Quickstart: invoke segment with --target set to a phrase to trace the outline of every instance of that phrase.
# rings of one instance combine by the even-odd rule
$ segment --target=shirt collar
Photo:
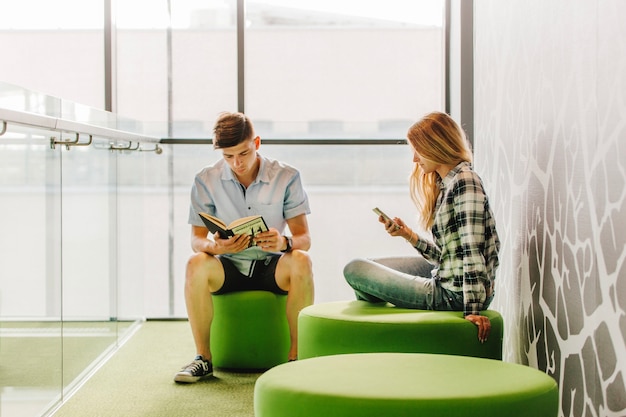
[[[260,163],[259,170],[257,174],[257,176],[254,182],[260,182],[269,183],[270,181],[268,165],[267,158],[266,158],[261,155],[257,153],[260,159]]]
[[[458,173],[466,167],[470,166],[469,162],[465,161],[461,161],[461,162],[448,172],[448,173],[443,179],[439,176],[438,182],[440,189],[446,189],[451,182]]]

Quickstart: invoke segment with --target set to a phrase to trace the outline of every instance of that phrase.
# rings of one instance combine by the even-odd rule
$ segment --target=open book
[[[238,219],[227,225],[219,218],[201,212],[199,213],[202,220],[211,233],[218,232],[222,238],[226,238],[241,234],[247,234],[253,236],[260,232],[268,231],[268,227],[265,222],[262,216],[258,215],[250,216]]]

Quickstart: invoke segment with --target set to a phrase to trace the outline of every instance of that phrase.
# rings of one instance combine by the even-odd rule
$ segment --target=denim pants
[[[372,259],[356,259],[348,263],[344,269],[344,276],[349,285],[354,289],[357,299],[372,302],[388,302],[400,308],[431,310],[463,311],[464,307],[462,292],[451,291],[441,287],[439,280],[432,276],[433,266],[420,256],[399,257]]]

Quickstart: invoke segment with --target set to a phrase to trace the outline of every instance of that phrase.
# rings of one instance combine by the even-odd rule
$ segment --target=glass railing
[[[0,302],[0,416],[30,417],[49,414],[105,359],[127,339],[144,319],[144,264],[147,260],[143,214],[148,212],[145,205],[145,168],[151,159],[159,159],[158,139],[140,133],[119,130],[120,121],[110,114],[2,84],[0,91]]]

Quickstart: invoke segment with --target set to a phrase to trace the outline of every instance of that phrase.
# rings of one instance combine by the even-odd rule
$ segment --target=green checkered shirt
[[[487,289],[491,287],[499,261],[498,254],[500,244],[496,230],[494,217],[480,177],[474,172],[468,162],[461,162],[443,178],[439,180],[440,192],[435,210],[435,218],[432,230],[434,242],[419,238],[415,247],[428,260],[437,265],[436,276],[440,279],[442,287],[458,292],[463,292],[464,306],[464,315],[479,314],[487,297]]]

